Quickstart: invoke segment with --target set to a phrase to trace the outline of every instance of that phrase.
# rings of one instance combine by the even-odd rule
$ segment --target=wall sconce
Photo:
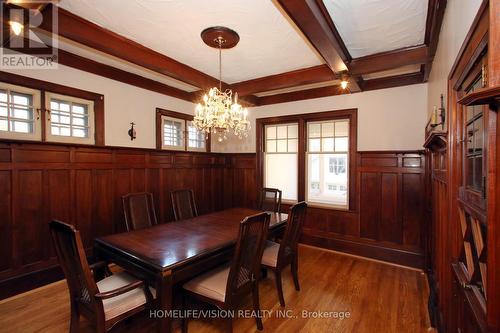
[[[433,128],[437,127],[437,126],[441,125],[441,129],[445,130],[444,129],[445,121],[446,117],[444,103],[444,97],[442,93],[440,97],[441,101],[441,106],[442,107],[438,108],[435,106],[433,111],[432,118],[430,126]],[[440,118],[438,121],[438,117]]]
[[[128,129],[128,134],[130,137],[132,142],[135,138],[136,140],[136,130],[134,128],[135,123],[134,122],[130,122],[131,126],[129,130]]]

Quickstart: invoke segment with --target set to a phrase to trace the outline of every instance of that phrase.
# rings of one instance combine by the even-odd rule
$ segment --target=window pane
[[[298,138],[298,125],[289,125],[288,128],[288,137],[289,139]]]
[[[292,154],[265,154],[265,186],[268,187],[277,188],[283,191],[283,199],[297,201],[297,153]]]
[[[6,103],[7,101],[7,94],[5,90],[0,90],[0,102],[2,102]]]
[[[311,123],[309,124],[308,125],[308,136],[309,138],[316,137],[320,137],[321,135],[321,124],[319,123]]]
[[[265,141],[267,142],[266,148],[266,152],[276,152],[276,140],[269,140]]]
[[[188,124],[188,147],[191,148],[201,149],[205,148],[205,137],[204,133],[200,131],[195,127],[191,121],[189,121]]]
[[[74,128],[73,131],[73,136],[78,137],[85,138],[83,137],[88,137],[88,129],[84,128]]]
[[[323,123],[322,126],[322,137],[333,137],[334,135],[334,124],[333,122],[329,122],[327,123]]]
[[[31,101],[31,96],[29,95],[22,94],[16,93],[12,93],[12,102],[15,104],[19,105],[23,105],[28,106],[32,104]]]
[[[348,201],[348,154],[308,154],[308,163],[307,195],[308,201],[323,204],[327,204],[336,206],[347,207]]]
[[[4,105],[0,105],[0,116],[7,117],[7,107]]]
[[[335,151],[338,152],[347,152],[348,150],[348,138],[344,137],[346,138],[335,138]]]
[[[347,136],[349,135],[348,130],[348,121],[338,121],[336,122],[335,123],[335,136],[339,137],[340,136]]]
[[[309,142],[309,148],[308,150],[312,152],[319,152],[320,150],[320,143],[321,139],[317,138],[319,139],[310,139]]]
[[[266,126],[266,138],[269,139],[275,139],[276,137],[276,126]]]
[[[277,140],[277,152],[287,152],[287,140]]]
[[[286,139],[287,137],[287,127],[286,125],[284,126],[278,126],[277,129],[277,138],[280,139]]]
[[[164,120],[164,145],[169,146],[181,147],[183,146],[182,141],[182,123],[177,121],[168,120]]]
[[[296,139],[289,139],[288,142],[288,152],[297,152],[298,150],[298,140]]]
[[[8,121],[5,119],[0,119],[0,131],[7,131],[8,129]]]
[[[25,133],[29,133],[33,132],[32,126],[30,123],[26,122],[16,121],[12,121],[11,123],[11,127],[14,132]]]
[[[325,138],[323,139],[322,140],[322,151],[325,152],[333,152],[334,150],[334,138]]]

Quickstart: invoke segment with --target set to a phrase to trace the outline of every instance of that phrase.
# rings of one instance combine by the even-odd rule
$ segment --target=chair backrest
[[[265,212],[246,217],[240,224],[239,232],[235,249],[231,265],[226,288],[226,302],[246,288],[259,277],[262,257],[264,248],[264,244],[267,238],[270,219],[270,214]]]
[[[172,207],[173,207],[174,217],[176,221],[192,218],[198,216],[198,214],[194,197],[194,192],[190,189],[182,189],[180,190],[176,190],[171,192]]]
[[[292,206],[289,211],[287,224],[282,241],[281,241],[279,250],[278,255],[278,266],[286,264],[297,252],[298,240],[299,240],[302,227],[305,217],[307,206],[306,202],[302,201]]]
[[[59,263],[63,271],[66,278],[72,302],[77,302],[81,305],[85,306],[88,310],[97,313],[102,313],[102,302],[95,299],[94,295],[98,292],[98,289],[88,264],[79,231],[78,231],[71,225],[55,220],[49,223],[50,232]]]
[[[127,231],[135,230],[150,227],[157,224],[156,213],[154,207],[153,195],[150,193],[132,193],[124,196],[122,198],[126,227]]]
[[[261,192],[259,205],[259,209],[263,211],[280,212],[281,205],[282,191],[278,189],[272,188],[263,188]]]

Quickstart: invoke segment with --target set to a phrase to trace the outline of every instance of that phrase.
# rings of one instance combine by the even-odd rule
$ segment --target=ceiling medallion
[[[194,119],[193,123],[198,130],[203,131],[207,136],[209,132],[217,136],[217,140],[221,142],[226,139],[228,133],[232,133],[239,138],[247,137],[250,127],[250,123],[247,119],[248,114],[247,109],[238,104],[238,94],[234,92],[234,101],[233,98],[233,91],[230,89],[222,90],[222,72],[221,61],[222,49],[228,49],[236,46],[239,41],[239,35],[234,31],[225,27],[211,27],[202,31],[201,36],[203,40],[208,46],[219,49],[219,87],[212,87],[203,97],[203,101],[196,106]]]

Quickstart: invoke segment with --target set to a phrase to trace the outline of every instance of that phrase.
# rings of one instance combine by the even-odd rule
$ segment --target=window
[[[0,138],[14,139],[41,140],[40,103],[40,91],[3,83],[0,83]]]
[[[348,193],[347,189],[348,177],[349,143],[349,120],[343,118],[342,120],[311,122],[307,122],[307,169],[306,196],[308,202],[327,205],[344,208],[348,208]]]
[[[191,150],[196,151],[194,150],[205,151],[206,149],[206,135],[195,127],[192,121],[188,121],[188,150]]]
[[[265,177],[264,186],[282,190],[282,196],[283,200],[294,201],[298,199],[297,193],[298,151],[298,123],[290,123],[292,124],[269,125],[265,127],[265,169],[264,173]]]
[[[184,125],[185,121],[181,119],[171,118],[173,117],[162,116],[162,129],[163,133],[162,148],[165,149],[173,149],[184,150],[184,140],[183,136],[184,130]]]
[[[157,108],[157,127],[158,131],[157,136],[157,148],[162,149],[189,151],[207,151],[208,143],[208,138],[205,133],[198,130],[194,125],[192,121],[193,117],[189,115],[161,109]]]
[[[256,120],[257,142],[257,177],[259,186],[266,187],[274,187],[283,191],[283,200],[288,202],[307,201],[309,205],[327,209],[356,210],[356,182],[357,110],[353,109],[260,118]]]
[[[46,93],[46,97],[47,104],[46,109],[49,115],[46,117],[47,127],[47,140],[61,142],[95,144],[94,131],[94,112],[93,101],[85,100],[68,96],[50,93]]]

